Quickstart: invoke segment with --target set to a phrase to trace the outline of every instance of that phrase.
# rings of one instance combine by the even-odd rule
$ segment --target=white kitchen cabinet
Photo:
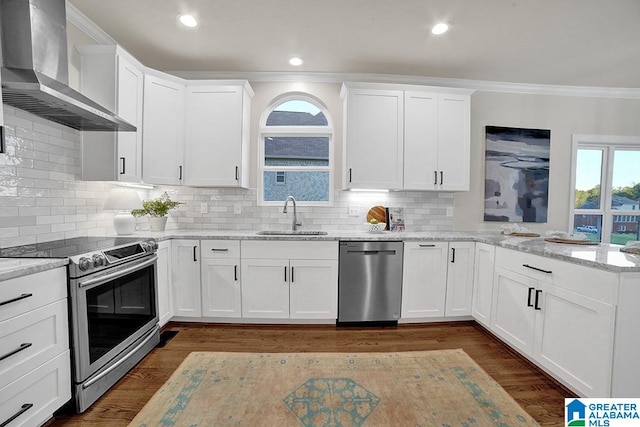
[[[337,316],[338,256],[337,241],[243,241],[241,245],[242,261],[242,318],[288,319],[314,319],[335,320]]]
[[[344,103],[344,189],[370,188],[436,191],[469,191],[470,142],[470,95],[474,91],[448,88],[408,85],[362,83],[345,83],[341,93]]]
[[[82,93],[138,128],[136,132],[84,132],[82,136],[82,180],[137,182],[142,180],[143,91],[144,81],[142,64],[117,45],[84,45],[75,47],[81,53],[80,88]]]
[[[0,380],[0,422],[4,422],[16,416],[11,425],[41,425],[48,419],[71,398],[71,383],[66,268],[62,267],[15,278],[4,281],[0,287]]]
[[[202,297],[202,317],[237,318],[242,317],[241,300],[240,269],[240,242],[236,240],[201,240],[201,275]]]
[[[445,317],[445,303],[446,293],[448,246],[448,242],[404,242],[401,318],[406,319],[437,317]]]
[[[186,127],[183,180],[183,184],[193,186],[248,187],[249,169],[248,161],[249,151],[249,134],[250,100],[254,93],[246,81],[196,81],[187,83],[186,94]]]
[[[403,147],[403,92],[398,90],[382,90],[359,88],[347,89],[343,87],[342,96],[344,100],[344,165],[343,188],[348,189],[402,189]]]
[[[175,317],[197,318],[201,317],[202,312],[201,305],[200,260],[200,240],[177,239],[172,241],[171,248],[172,277],[173,299],[173,313]]]
[[[157,265],[157,297],[159,321],[159,325],[163,326],[170,320],[173,315],[172,304],[172,284],[171,245],[171,240],[166,240],[158,242],[157,258],[158,256]]]
[[[143,140],[143,182],[162,185],[178,185],[182,183],[183,177],[184,131],[185,97],[185,84],[184,80],[146,68],[145,70],[144,83]]]
[[[586,397],[606,397],[610,395],[615,317],[614,297],[617,278],[614,274],[497,247],[495,258],[496,266],[495,270],[491,324],[492,331],[516,349],[529,357],[560,380]]]
[[[471,315],[473,285],[474,253],[475,244],[472,242],[450,242],[448,253],[447,284],[445,311],[445,317]]]
[[[480,323],[489,328],[491,327],[491,314],[493,291],[494,270],[495,246],[484,243],[477,242],[475,249],[475,256],[473,282],[472,316]]]

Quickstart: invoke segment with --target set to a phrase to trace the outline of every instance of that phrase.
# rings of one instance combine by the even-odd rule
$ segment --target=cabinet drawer
[[[568,262],[548,258],[498,247],[495,256],[495,265],[537,280],[543,281],[554,285],[609,304],[615,304],[617,300],[617,276],[613,273]]]
[[[54,412],[71,398],[71,379],[69,351],[68,350],[15,381],[0,389],[0,424],[5,422],[17,415],[9,426],[31,426],[40,425],[52,416]]]
[[[49,270],[8,280],[0,283],[0,322],[67,297],[67,287],[66,268],[56,268],[58,269]]]
[[[242,258],[273,259],[338,259],[338,241],[300,241],[290,240],[288,241],[242,241]]]
[[[0,323],[0,385],[9,383],[56,356],[69,348],[67,303],[66,299],[54,303],[12,318]]]
[[[240,242],[236,240],[201,240],[201,257],[204,258],[230,259],[231,258],[240,258]]]

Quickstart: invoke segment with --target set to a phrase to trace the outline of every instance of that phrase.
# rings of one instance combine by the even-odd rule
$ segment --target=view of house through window
[[[268,110],[261,134],[261,178],[259,195],[261,203],[268,204],[283,202],[290,194],[303,204],[310,205],[326,205],[332,201],[332,132],[326,113],[312,101],[298,97],[294,99],[287,99]]]
[[[640,239],[640,141],[615,140],[612,136],[611,141],[590,142],[586,139],[577,143],[575,155],[575,184],[573,206],[573,226],[574,232],[586,233],[590,240],[623,245],[628,241]]]

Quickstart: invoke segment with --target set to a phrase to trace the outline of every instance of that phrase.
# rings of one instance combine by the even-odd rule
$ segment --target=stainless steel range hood
[[[136,127],[125,121],[113,113],[68,86],[68,71],[65,0],[0,0],[0,21],[2,48],[2,64],[1,73],[3,102],[36,115],[78,130],[89,131],[135,131]]]

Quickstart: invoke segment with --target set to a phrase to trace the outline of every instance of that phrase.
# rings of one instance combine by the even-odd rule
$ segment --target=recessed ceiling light
[[[178,16],[178,18],[179,22],[183,25],[190,28],[194,28],[198,26],[198,22],[196,18],[192,15],[188,14],[182,14]]]
[[[443,34],[448,31],[449,27],[450,26],[446,23],[442,22],[435,25],[431,28],[431,33],[434,35],[439,35]]]
[[[291,57],[289,61],[290,65],[295,66],[301,66],[304,62],[302,58],[296,57]]]

